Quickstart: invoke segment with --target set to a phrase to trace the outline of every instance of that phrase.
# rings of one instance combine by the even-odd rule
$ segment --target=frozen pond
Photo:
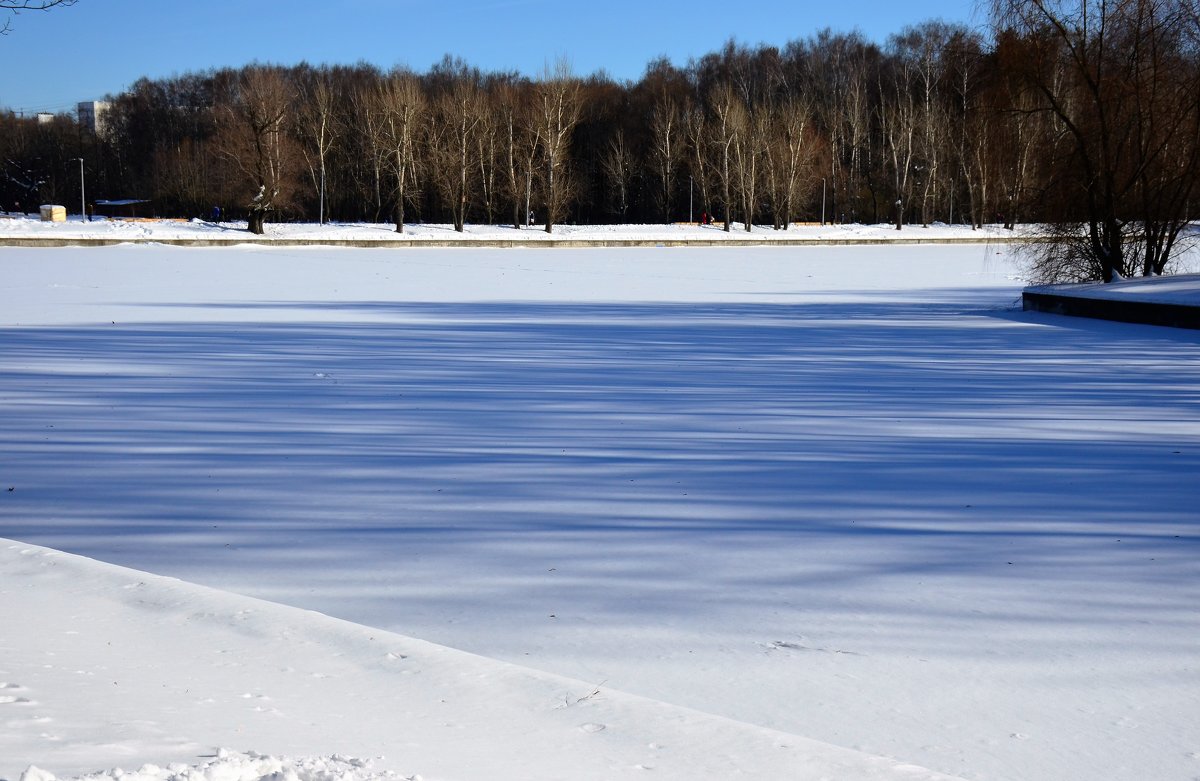
[[[293,605],[606,686],[971,778],[1184,778],[1199,773],[1200,484],[1200,333],[1020,313],[1020,282],[1002,245],[957,247],[550,250],[177,249],[151,246],[0,251],[0,421],[4,498],[0,535]]]

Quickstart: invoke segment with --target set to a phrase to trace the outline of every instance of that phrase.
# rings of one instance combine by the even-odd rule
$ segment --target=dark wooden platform
[[[1200,329],[1200,302],[1194,303],[1179,297],[1170,301],[1159,298],[1130,295],[1095,295],[1096,285],[1059,285],[1026,289],[1023,293],[1023,310],[1123,322],[1191,329]],[[1136,280],[1121,285],[1137,285]]]

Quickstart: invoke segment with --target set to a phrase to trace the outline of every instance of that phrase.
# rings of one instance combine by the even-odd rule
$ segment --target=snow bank
[[[204,762],[192,765],[177,763],[162,767],[149,763],[132,772],[117,768],[104,772],[90,773],[68,779],[59,779],[51,773],[32,765],[22,773],[20,781],[395,781],[401,777],[394,772],[374,769],[371,762],[342,756],[294,758],[269,756],[251,752],[242,753],[219,749],[214,757]],[[420,781],[421,776],[409,776],[407,781]]]
[[[739,777],[771,779],[827,777],[876,781],[949,781],[949,777],[912,765],[611,690],[604,682],[585,682],[487,658],[308,611],[237,595],[44,548],[0,539],[0,779],[47,781],[46,773],[119,781],[371,781],[414,775],[453,779],[565,779],[595,781],[645,776],[682,781]],[[213,746],[255,746],[255,752],[213,754]],[[142,771],[95,773],[96,768],[148,764]],[[371,765],[347,757],[373,757]]]
[[[21,238],[150,241],[204,240],[256,243],[282,241],[377,242],[401,246],[449,242],[481,243],[508,242],[539,244],[567,240],[595,242],[656,242],[769,243],[804,241],[822,242],[935,241],[1011,241],[1015,234],[998,226],[988,226],[979,230],[953,225],[908,226],[897,232],[891,224],[850,224],[842,225],[796,224],[785,230],[775,230],[770,226],[755,226],[748,232],[739,223],[730,233],[715,225],[704,226],[687,223],[631,225],[555,225],[552,235],[537,226],[518,229],[508,225],[468,224],[461,233],[448,224],[407,224],[403,233],[396,233],[394,225],[353,222],[319,224],[309,223],[268,223],[264,236],[249,235],[244,221],[215,223],[202,220],[148,220],[100,219],[90,222],[71,215],[66,223],[47,224],[28,217],[0,217],[0,240]]]

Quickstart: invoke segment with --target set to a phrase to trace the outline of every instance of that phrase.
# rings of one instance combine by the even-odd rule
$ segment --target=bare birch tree
[[[418,147],[425,124],[427,104],[417,77],[407,70],[395,70],[388,74],[377,94],[378,114],[380,118],[381,136],[386,145],[388,165],[391,173],[394,224],[397,234],[404,231],[406,205],[419,195],[418,170]]]
[[[543,206],[546,212],[545,231],[551,234],[554,224],[562,219],[573,196],[573,190],[569,167],[572,134],[580,119],[581,105],[581,84],[571,73],[569,64],[561,59],[551,68],[547,68],[542,77],[534,86],[536,135],[541,139],[541,157]]]
[[[730,84],[722,83],[714,89],[709,100],[709,107],[712,117],[710,129],[711,139],[708,144],[710,164],[719,191],[725,232],[731,232],[737,182],[734,161],[735,149],[744,126],[745,110],[738,94]]]
[[[700,190],[702,210],[706,218],[711,216],[711,168],[709,164],[709,145],[707,135],[707,121],[704,106],[690,100],[681,108],[685,130],[685,136],[688,153],[688,165],[692,178]]]
[[[301,149],[318,201],[318,222],[323,225],[326,220],[327,162],[340,129],[337,122],[335,96],[327,71],[321,70],[313,74],[311,78],[302,84],[296,95],[297,101],[296,119],[298,135],[302,142]]]
[[[476,136],[482,119],[480,111],[482,96],[479,86],[474,79],[460,76],[456,78],[434,100],[430,117],[429,148],[434,183],[444,202],[451,212],[454,229],[458,232],[464,232],[466,216],[474,196],[477,166],[477,153]]]
[[[730,121],[735,128],[733,148],[733,170],[735,191],[739,201],[745,231],[751,232],[756,214],[762,181],[763,164],[766,142],[769,132],[769,117],[767,111],[761,108],[747,109],[741,101],[733,103]]]
[[[651,166],[654,171],[658,186],[656,190],[656,199],[663,221],[670,222],[672,217],[672,200],[675,189],[678,167],[683,151],[683,124],[680,110],[676,102],[668,96],[662,96],[652,109],[649,122],[650,142],[649,154]]]
[[[613,210],[624,219],[630,205],[630,189],[636,167],[635,156],[623,130],[619,126],[608,141],[601,162],[607,183]]]
[[[777,229],[787,229],[795,213],[801,192],[812,186],[817,155],[810,101],[805,96],[789,98],[773,107],[765,160],[768,198],[772,208],[773,226]]]
[[[350,115],[345,120],[357,142],[358,153],[356,171],[360,195],[366,196],[372,206],[374,220],[378,221],[383,213],[383,199],[384,175],[389,157],[389,145],[384,133],[384,116],[381,104],[381,88],[379,83],[374,81],[354,89],[349,98]]]

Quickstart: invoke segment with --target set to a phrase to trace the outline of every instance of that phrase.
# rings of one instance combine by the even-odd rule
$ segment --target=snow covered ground
[[[255,237],[247,232],[245,221],[214,223],[200,219],[171,221],[100,219],[89,222],[72,215],[65,223],[40,222],[36,217],[0,216],[0,238],[81,239],[117,240],[310,241],[383,242],[406,244],[453,242],[477,243],[516,242],[537,244],[563,240],[664,242],[687,241],[711,242],[850,241],[1010,241],[1014,233],[999,226],[987,226],[979,231],[941,224],[927,226],[908,226],[898,233],[890,224],[865,225],[799,224],[778,232],[769,226],[756,226],[748,233],[740,223],[728,234],[721,225],[676,224],[658,225],[555,225],[553,234],[546,234],[541,225],[518,230],[509,225],[467,225],[461,234],[446,224],[407,224],[404,233],[397,235],[392,224],[350,223],[309,224],[301,223],[267,223],[265,236]]]
[[[1143,277],[1121,280],[1106,284],[1101,282],[1081,284],[1053,285],[1042,286],[1035,289],[1048,293],[1060,293],[1076,297],[1133,301],[1148,303],[1193,306],[1200,306],[1200,274],[1189,273],[1149,278]]]
[[[204,759],[218,748],[321,759],[341,753],[375,761],[375,772],[441,778],[612,778],[654,767],[657,777],[863,778],[1182,779],[1200,776],[1200,334],[1017,312],[1021,285],[1003,245],[950,246],[508,250],[418,248],[368,251],[297,247],[0,249],[0,488],[0,584],[1,778],[16,780],[29,763],[62,775],[149,763],[254,762],[240,753]],[[36,547],[43,546],[187,582],[168,581]]]
[[[418,775],[430,779],[601,779],[654,776],[678,779],[731,777],[788,778],[948,779],[920,768],[620,693],[604,687],[529,670],[371,628],[23,544],[0,542],[0,602],[5,628],[0,666],[4,732],[0,734],[0,776],[27,781],[50,781],[42,774],[111,768],[90,775],[122,781],[248,781],[258,778],[363,781]],[[270,755],[214,747],[270,746]]]

